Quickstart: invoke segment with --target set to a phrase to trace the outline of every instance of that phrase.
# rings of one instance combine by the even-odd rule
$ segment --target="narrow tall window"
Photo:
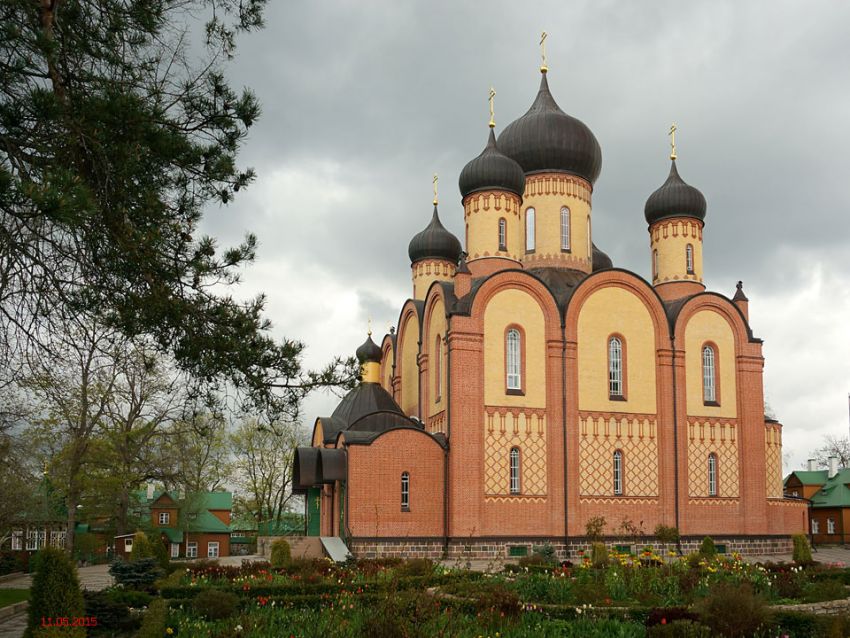
[[[693,247],[691,244],[687,244],[686,249],[686,265],[688,274],[694,274],[694,264]]]
[[[835,534],[835,522],[833,518],[828,518],[827,521],[827,533],[830,534]]]
[[[623,455],[620,450],[616,450],[613,455],[613,486],[615,495],[623,495]]]
[[[510,451],[510,494],[520,494],[520,454],[518,448],[512,448]]]
[[[708,458],[708,488],[709,496],[718,496],[717,483],[717,454],[711,453]]]
[[[529,207],[526,211],[526,252],[535,251],[535,234],[536,230],[535,209]]]
[[[521,390],[521,336],[519,330],[513,328],[507,331],[506,342],[506,386],[508,390]]]
[[[570,210],[566,207],[562,207],[560,213],[560,225],[561,247],[562,250],[570,250]]]
[[[589,260],[592,260],[592,236],[591,219],[589,215],[587,218],[587,256]]]
[[[499,250],[503,251],[507,250],[506,243],[506,221],[504,218],[500,218],[498,224],[498,240]]]
[[[812,534],[818,534],[819,532],[819,524],[818,520],[812,518],[811,523],[811,528]]]
[[[441,400],[442,380],[442,338],[437,334],[435,348],[435,359],[434,363],[435,367],[435,402],[439,402]]]
[[[409,496],[410,478],[408,472],[403,472],[401,476],[401,506],[402,510],[409,510]]]
[[[623,387],[623,347],[620,338],[616,337],[610,337],[608,344],[609,393],[610,398],[620,398],[624,396]]]
[[[657,249],[653,250],[652,263],[652,268],[653,280],[658,279],[659,274],[658,267],[658,253]]]
[[[703,382],[704,403],[716,403],[716,358],[714,348],[709,345],[704,345],[702,352]]]

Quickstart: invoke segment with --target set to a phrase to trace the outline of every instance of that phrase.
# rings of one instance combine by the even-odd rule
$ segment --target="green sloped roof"
[[[230,526],[231,532],[242,531],[256,531],[258,528],[258,524],[256,520],[249,516],[240,516],[242,517],[233,518]]]
[[[210,510],[231,510],[233,501],[231,492],[207,492],[198,495],[199,497],[199,504],[200,506]]]
[[[835,476],[827,480],[825,485],[811,497],[813,507],[819,508],[832,507],[850,507],[850,478],[850,469],[843,469],[838,471]]]
[[[828,470],[817,470],[813,471],[794,471],[785,479],[786,483],[791,476],[795,476],[799,480],[802,485],[822,485],[827,482],[828,474]]]
[[[230,533],[230,528],[213,514],[208,511],[200,511],[193,519],[190,513],[188,524],[188,531],[193,532]]]
[[[183,543],[183,531],[181,530],[170,528],[160,528],[158,531],[165,535],[171,543]]]

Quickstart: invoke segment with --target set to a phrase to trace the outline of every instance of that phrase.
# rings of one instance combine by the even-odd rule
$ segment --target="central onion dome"
[[[498,145],[502,152],[519,163],[526,174],[537,172],[565,172],[579,176],[593,184],[600,174],[602,162],[601,148],[591,130],[581,121],[564,113],[556,103],[549,90],[546,73],[544,71],[537,97],[527,113],[507,126],[498,138]]]
[[[360,364],[371,363],[381,363],[383,356],[382,350],[371,338],[371,331],[362,345],[358,347],[355,353],[357,359]]]
[[[454,235],[443,226],[439,219],[437,206],[435,203],[432,219],[426,228],[414,236],[409,244],[408,251],[411,263],[426,259],[444,259],[457,264],[462,249],[460,242]]]
[[[493,129],[491,126],[488,142],[484,150],[475,158],[466,164],[460,174],[459,181],[459,187],[463,198],[476,191],[489,190],[497,190],[508,191],[522,197],[525,185],[525,177],[522,167],[515,161],[501,152],[498,147]]]
[[[645,216],[647,223],[651,225],[660,220],[671,217],[691,217],[703,221],[706,213],[706,200],[702,193],[696,188],[685,183],[678,173],[675,159],[673,159],[671,165],[669,176],[663,185],[650,195],[645,204]]]

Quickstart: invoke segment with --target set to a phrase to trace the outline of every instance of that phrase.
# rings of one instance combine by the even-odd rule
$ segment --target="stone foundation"
[[[577,560],[582,552],[591,548],[588,538],[565,538],[502,538],[450,539],[447,547],[444,538],[395,539],[389,538],[357,538],[351,540],[349,547],[353,554],[359,558],[401,557],[458,560],[500,560],[519,557],[511,555],[511,547],[525,547],[530,555],[535,548],[551,544],[559,560]],[[718,549],[728,554],[735,552],[746,555],[790,554],[794,548],[790,536],[719,537],[712,537]],[[629,539],[609,537],[604,539],[606,546],[613,550],[619,546],[636,553],[648,546],[658,553],[676,549],[674,545],[666,545],[651,537]],[[687,554],[698,550],[704,537],[683,537],[680,544],[683,552]]]

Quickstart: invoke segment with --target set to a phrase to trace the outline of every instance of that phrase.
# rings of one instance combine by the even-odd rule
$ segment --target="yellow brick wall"
[[[653,274],[653,284],[664,283],[672,281],[690,281],[703,282],[702,223],[696,220],[688,218],[675,218],[661,221],[653,225],[650,230],[651,252],[658,250],[658,272]],[[687,270],[686,249],[687,244],[692,244],[694,251],[694,274],[689,274]]]
[[[485,495],[517,496],[510,494],[510,468],[509,455],[512,447],[520,449],[520,497],[546,495],[547,479],[546,446],[547,433],[545,415],[541,411],[493,406],[486,406],[485,411],[485,426],[484,430],[485,444]]]
[[[429,327],[427,333],[427,342],[423,344],[423,348],[428,354],[428,380],[429,394],[425,411],[428,416],[432,416],[446,408],[446,357],[447,347],[445,341],[447,326],[444,303],[440,297],[434,302],[433,309],[430,314]],[[441,352],[441,390],[437,393],[436,380],[437,363],[436,358],[436,338],[439,334],[442,343]],[[439,397],[439,401],[435,400]]]
[[[417,361],[418,354],[419,322],[415,314],[411,313],[407,318],[402,328],[400,353],[401,357],[401,409],[409,416],[419,416],[419,377]]]
[[[467,232],[466,247],[469,262],[479,258],[496,256],[519,260],[524,251],[524,237],[520,213],[520,199],[513,194],[491,191],[484,191],[468,196],[464,201],[464,213]],[[498,231],[498,223],[501,218],[506,219],[506,251],[499,250]]]
[[[689,319],[685,328],[685,353],[687,408],[687,414],[691,416],[707,416],[733,418],[737,417],[736,370],[735,343],[732,328],[720,313],[707,308],[696,313]],[[703,395],[702,348],[707,341],[713,342],[718,350],[715,365],[719,382],[719,406],[705,405]]]
[[[714,453],[718,456],[717,475],[717,497],[739,497],[739,461],[737,433],[737,426],[732,423],[723,423],[696,420],[688,423],[688,492],[690,497],[709,497],[708,462],[709,454]]]

